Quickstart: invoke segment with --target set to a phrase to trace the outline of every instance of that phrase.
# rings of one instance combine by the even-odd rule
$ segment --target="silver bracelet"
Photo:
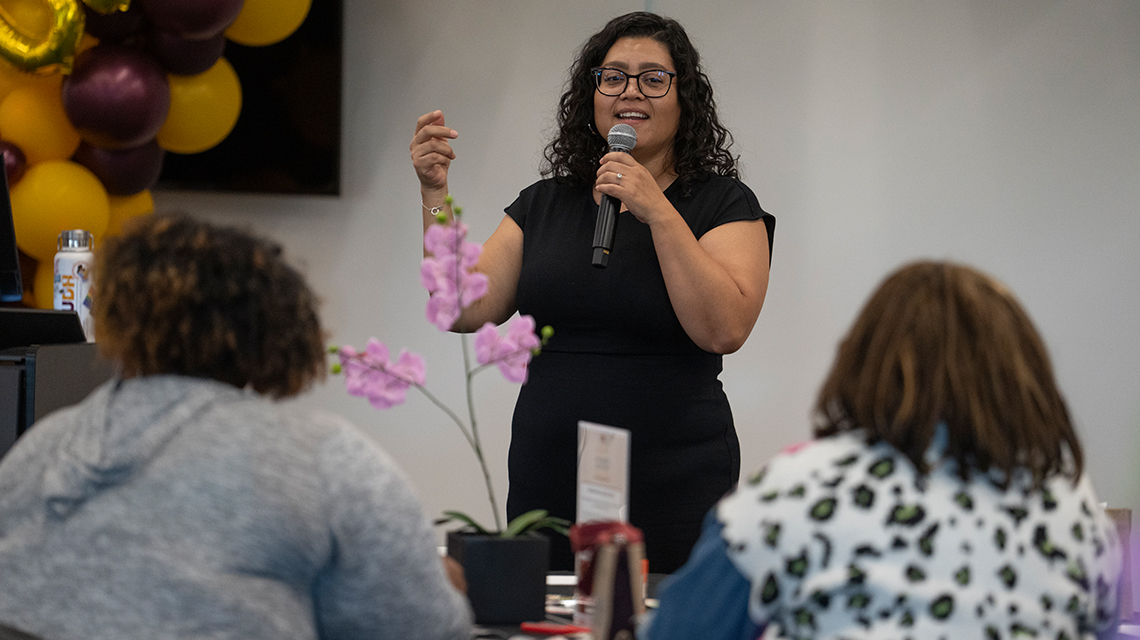
[[[437,216],[447,205],[438,206],[429,208],[421,201],[422,207],[429,212],[429,214],[433,216]]]

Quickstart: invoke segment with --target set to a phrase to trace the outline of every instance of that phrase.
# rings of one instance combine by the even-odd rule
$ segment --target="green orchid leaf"
[[[551,529],[563,535],[568,535],[570,522],[566,519],[550,516],[546,510],[538,509],[520,515],[510,522],[507,528],[500,535],[505,538],[513,537],[547,528]]]
[[[541,529],[550,529],[557,533],[564,535],[570,535],[570,520],[562,518],[556,518],[552,516],[548,516],[542,519],[531,522],[530,526],[522,533],[536,532]]]
[[[520,515],[510,522],[507,527],[501,534],[502,537],[507,538],[513,537],[529,531],[534,523],[548,516],[548,510],[536,509]]]
[[[554,517],[547,517],[535,522],[528,531],[536,531],[544,528],[548,528],[565,536],[569,536],[569,527],[571,523],[566,519]]]
[[[439,518],[433,521],[433,525],[440,525],[455,521],[463,522],[469,530],[482,535],[492,535],[489,531],[469,516],[461,512],[455,511],[444,511],[443,514],[445,517]]]

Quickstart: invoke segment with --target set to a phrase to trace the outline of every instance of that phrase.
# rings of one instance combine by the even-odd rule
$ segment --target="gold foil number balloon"
[[[2,0],[0,4],[0,54],[14,66],[24,71],[32,71],[50,65],[58,65],[62,71],[69,71],[77,47],[83,33],[84,13],[78,0]],[[38,22],[45,12],[49,15],[46,32]]]
[[[102,14],[109,14],[118,11],[126,11],[130,5],[130,0],[84,0],[84,4],[93,10]]]

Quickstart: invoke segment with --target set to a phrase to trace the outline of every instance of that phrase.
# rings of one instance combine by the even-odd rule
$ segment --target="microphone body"
[[[592,245],[593,249],[592,265],[597,268],[606,268],[612,248],[614,235],[621,203],[617,198],[603,194],[599,206]],[[636,143],[636,132],[631,126],[624,124],[616,124],[610,130],[607,139],[610,152],[618,151],[628,153],[633,149]]]
[[[593,247],[592,266],[599,268],[605,268],[608,263],[608,258],[612,248],[613,239],[616,229],[617,215],[620,210],[621,202],[612,196],[602,194],[599,206],[593,240]]]

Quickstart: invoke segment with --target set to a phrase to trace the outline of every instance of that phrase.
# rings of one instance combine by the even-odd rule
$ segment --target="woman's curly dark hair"
[[[731,134],[719,121],[710,81],[701,68],[699,56],[682,26],[675,20],[646,12],[634,12],[614,18],[584,44],[570,70],[569,88],[560,98],[557,117],[558,135],[545,149],[543,175],[563,177],[576,184],[594,184],[598,162],[608,149],[605,133],[595,131],[593,100],[596,84],[590,70],[602,64],[605,56],[616,41],[622,38],[651,38],[665,46],[672,58],[677,75],[674,81],[681,111],[679,126],[673,145],[673,168],[682,184],[686,186],[710,174],[739,178],[738,158],[728,151],[733,142]]]
[[[212,225],[181,214],[152,216],[136,220],[122,236],[109,238],[96,253],[95,331],[101,353],[121,365],[124,377],[164,374],[175,374],[217,380],[278,398],[295,395],[325,374],[325,351],[314,296],[301,275],[283,260],[280,246],[236,229]]]

